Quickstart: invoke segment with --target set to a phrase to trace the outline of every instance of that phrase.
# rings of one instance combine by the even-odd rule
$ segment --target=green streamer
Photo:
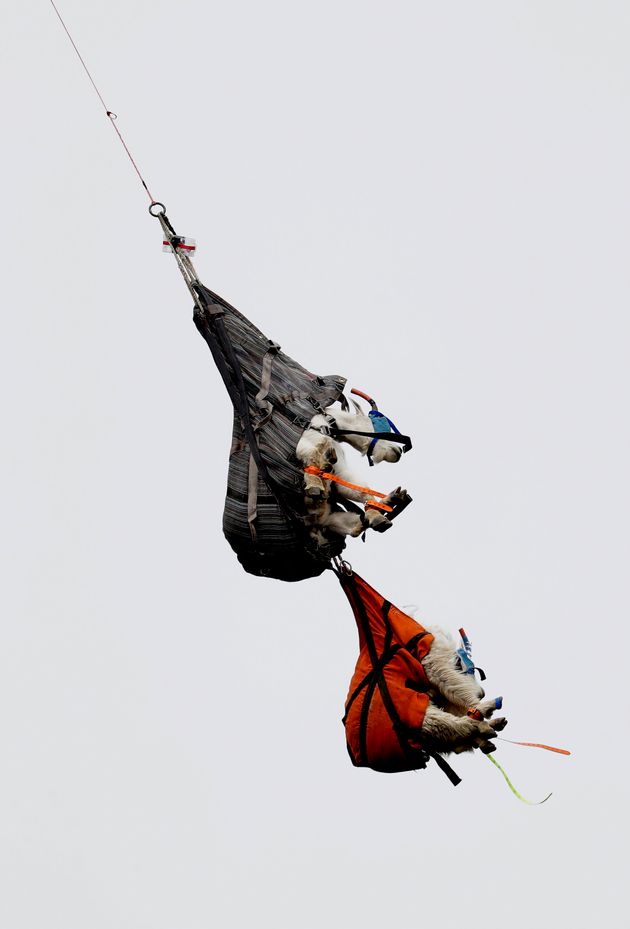
[[[548,800],[552,795],[550,792],[543,800],[535,802],[534,801],[530,801],[523,797],[511,782],[503,768],[495,759],[492,754],[485,755],[499,770],[503,776],[509,787],[518,799],[528,805],[540,805]]]

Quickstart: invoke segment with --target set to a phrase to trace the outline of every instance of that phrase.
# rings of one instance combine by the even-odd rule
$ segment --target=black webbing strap
[[[398,443],[403,445],[404,452],[408,452],[412,447],[412,441],[410,437],[402,434],[391,432],[367,432],[352,430],[344,430],[330,427],[330,435],[334,437],[348,435],[354,435],[363,437],[367,437],[373,440],[385,440]]]
[[[270,420],[273,414],[273,406],[267,398],[271,383],[271,376],[274,358],[280,350],[280,345],[270,341],[262,363],[260,388],[255,398],[256,405],[264,413],[254,427],[254,433],[258,433],[263,426]],[[258,492],[258,468],[254,455],[250,452],[248,471],[248,487],[247,518],[251,537],[254,543],[257,539],[256,521],[258,516],[257,506]]]
[[[345,498],[339,497],[338,496],[334,498],[334,503],[349,512],[359,516],[361,519],[365,518],[365,513],[363,509],[355,503]]]
[[[416,646],[418,642],[428,634],[426,631],[415,634],[404,646],[407,651],[411,651]]]
[[[198,289],[199,300],[208,314],[195,312],[194,321],[200,333],[208,345],[241,423],[253,459],[261,476],[271,491],[279,507],[287,519],[299,534],[303,531],[302,523],[296,515],[286,504],[267,468],[261,456],[249,410],[247,390],[239,362],[227,332],[222,314],[212,309],[217,306],[210,291],[201,284]]]
[[[375,676],[381,672],[400,648],[402,646],[396,645],[391,649],[389,653],[384,653],[379,660],[376,665],[372,667],[357,686],[346,702],[345,710],[345,714],[341,722],[345,724],[348,714],[354,702],[364,688],[372,681]]]
[[[418,752],[414,752],[409,745],[409,727],[403,724],[387,686],[384,676],[381,672],[378,676],[378,685],[383,703],[392,721],[394,730],[404,753],[415,768],[424,767],[424,764],[419,764]],[[389,612],[392,606],[390,602],[385,600],[382,607],[382,613],[386,628],[385,647],[391,642],[393,632],[389,618]]]
[[[359,725],[359,741],[360,751],[365,763],[369,763],[367,748],[367,730],[370,705],[375,690],[378,685],[382,701],[391,720],[394,731],[404,754],[414,768],[424,767],[421,755],[410,748],[408,737],[408,728],[402,723],[383,674],[383,668],[391,659],[393,630],[389,621],[389,611],[392,604],[384,600],[382,611],[386,630],[382,656],[378,655],[364,604],[357,592],[356,585],[351,577],[344,576],[342,581],[351,593],[351,600],[356,609],[369,653],[373,672],[369,681],[361,709]],[[394,654],[403,646],[398,646],[393,653]],[[346,715],[349,708],[349,704],[346,708]]]
[[[394,503],[392,513],[387,514],[387,518],[392,521],[404,511],[410,504],[414,500],[409,495],[407,498],[401,502]]]
[[[429,754],[438,766],[448,778],[454,786],[458,786],[459,783],[461,783],[461,779],[441,755],[436,752],[431,752],[430,750]]]
[[[422,755],[410,748],[409,741],[410,728],[403,724],[393,701],[382,671],[398,650],[413,648],[426,633],[415,634],[404,646],[397,645],[391,646],[393,631],[388,617],[392,604],[384,599],[382,612],[386,630],[383,651],[379,659],[364,604],[358,593],[352,576],[338,574],[340,581],[351,593],[351,599],[359,618],[372,664],[372,669],[360,683],[347,702],[345,710],[344,723],[351,706],[361,690],[367,685],[367,690],[363,701],[359,726],[359,740],[361,756],[368,764],[367,745],[367,728],[370,705],[374,691],[378,687],[385,707],[392,722],[393,728],[403,752],[414,769],[423,768]],[[433,758],[438,766],[455,787],[462,781],[445,759],[436,752],[423,749],[423,753]]]
[[[265,413],[265,414],[255,427],[257,431],[268,422],[272,415],[274,408],[271,403],[267,398],[271,384],[271,376],[274,358],[280,350],[280,345],[271,341],[263,358],[261,376],[260,388],[255,398],[255,402],[258,408]]]

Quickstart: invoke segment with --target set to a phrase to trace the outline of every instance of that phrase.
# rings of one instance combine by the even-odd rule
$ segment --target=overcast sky
[[[320,374],[339,373],[374,396],[415,446],[401,463],[368,472],[377,488],[406,484],[415,500],[389,534],[350,543],[347,558],[368,581],[399,606],[414,604],[422,621],[468,630],[490,694],[504,694],[509,736],[572,748],[571,759],[501,743],[496,755],[527,798],[555,794],[542,808],[521,805],[486,759],[476,753],[453,761],[464,782],[455,790],[438,770],[389,776],[351,768],[340,719],[358,648],[353,617],[333,575],[293,585],[246,576],[222,536],[221,519],[231,424],[229,399],[191,320],[191,301],[147,208],[148,201],[47,0],[3,5],[0,26],[3,143],[2,246],[2,618],[0,628],[0,929],[399,929],[626,925],[627,840],[628,492],[628,295],[630,8],[625,2],[352,2],[60,0],[61,9],[151,188],[181,234],[198,238],[198,274],[304,365]]]

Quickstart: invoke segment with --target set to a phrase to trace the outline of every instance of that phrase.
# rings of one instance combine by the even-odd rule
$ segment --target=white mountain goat
[[[472,662],[466,655],[465,649],[458,649],[452,636],[441,628],[427,626],[425,630],[435,636],[430,651],[421,661],[430,686],[429,692],[430,701],[426,711],[422,727],[423,741],[437,751],[458,753],[478,747],[485,753],[494,752],[494,745],[489,741],[508,724],[504,717],[486,722],[496,710],[502,708],[502,698],[483,699],[486,693],[474,676]],[[466,645],[465,633],[461,630],[462,636]]]
[[[486,700],[485,693],[475,677],[475,670],[485,680],[484,672],[474,666],[469,639],[461,628],[462,647],[458,648],[451,636],[440,629],[425,627],[385,598],[345,563],[340,563],[337,575],[352,608],[359,633],[359,654],[350,683],[343,720],[349,754],[353,765],[390,773],[422,769],[432,756],[454,784],[460,780],[443,758],[445,754],[480,749],[485,755],[494,751],[493,741],[506,724],[505,718],[489,719],[502,705],[502,697]]]
[[[312,537],[325,542],[322,530],[328,530],[343,536],[359,537],[368,527],[382,533],[392,527],[392,521],[386,514],[411,502],[411,498],[405,489],[398,487],[387,495],[377,495],[362,485],[362,481],[353,475],[348,465],[342,443],[348,444],[368,458],[372,465],[382,461],[397,462],[410,444],[404,436],[397,442],[384,437],[398,434],[392,423],[377,410],[374,401],[358,391],[354,391],[369,400],[373,409],[367,416],[353,400],[354,412],[329,408],[314,417],[302,435],[296,449],[296,456],[305,469],[305,504]],[[353,506],[351,512],[343,512],[333,506],[335,498],[364,506],[364,512]],[[324,475],[332,475],[335,480]]]

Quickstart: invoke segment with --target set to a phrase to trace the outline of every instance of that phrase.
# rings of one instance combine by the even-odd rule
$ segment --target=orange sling
[[[420,624],[386,600],[359,576],[342,572],[338,576],[350,603],[358,626],[360,651],[345,707],[344,723],[349,754],[354,765],[369,767],[380,772],[397,772],[425,768],[429,755],[422,747],[420,731],[429,700],[427,679],[421,661],[430,650],[434,638]]]

